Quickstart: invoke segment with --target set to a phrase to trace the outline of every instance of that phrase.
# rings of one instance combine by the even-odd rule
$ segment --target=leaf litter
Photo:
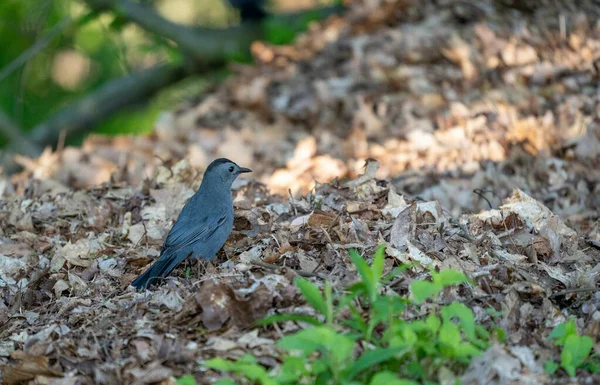
[[[199,383],[210,383],[220,376],[215,371],[199,371],[199,364],[215,356],[238,358],[249,352],[269,369],[279,366],[274,340],[303,326],[288,321],[279,328],[253,327],[253,322],[277,312],[310,313],[292,280],[299,275],[340,288],[359,279],[346,252],[355,247],[368,259],[378,244],[386,243],[386,271],[400,263],[414,263],[402,280],[385,289],[406,294],[411,280],[427,276],[430,268],[462,270],[476,284],[441,296],[440,300],[457,299],[471,307],[480,323],[492,323],[487,307],[503,312],[499,324],[507,333],[507,342],[495,345],[473,363],[463,378],[464,384],[564,383],[543,373],[543,362],[557,354],[547,337],[553,327],[573,316],[582,330],[597,340],[600,328],[599,276],[600,272],[600,130],[598,126],[597,59],[600,55],[600,9],[592,2],[582,1],[576,9],[564,1],[531,8],[526,1],[515,9],[510,1],[354,1],[347,14],[314,25],[292,45],[278,47],[258,42],[252,47],[258,65],[234,67],[235,75],[218,89],[161,116],[152,135],[141,137],[89,137],[81,147],[44,152],[38,159],[19,158],[26,171],[0,180],[0,362],[4,383],[28,383],[172,383],[174,377],[194,372]],[[136,293],[127,285],[159,255],[161,244],[182,206],[198,186],[209,160],[224,155],[255,171],[234,185],[236,216],[232,235],[214,262],[187,262],[152,292]],[[578,380],[599,381],[597,377],[581,375]]]

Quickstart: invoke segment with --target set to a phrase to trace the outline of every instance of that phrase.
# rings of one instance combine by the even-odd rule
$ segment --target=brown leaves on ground
[[[4,382],[71,383],[168,383],[174,377],[198,371],[198,363],[215,356],[235,358],[251,352],[268,368],[278,367],[275,340],[303,326],[289,321],[278,328],[254,328],[252,322],[275,312],[310,313],[292,282],[298,274],[320,283],[327,278],[337,290],[358,280],[346,250],[356,248],[369,260],[377,244],[386,244],[386,273],[402,262],[416,265],[385,290],[406,295],[411,279],[426,277],[430,269],[454,268],[465,272],[476,284],[446,293],[441,300],[461,300],[471,307],[480,323],[493,322],[486,309],[502,311],[501,325],[507,332],[507,343],[493,347],[470,368],[464,383],[514,383],[550,383],[541,366],[554,352],[545,339],[553,326],[574,315],[581,329],[598,336],[600,300],[598,296],[600,228],[599,216],[600,171],[595,58],[600,56],[599,12],[584,1],[578,13],[558,3],[534,10],[510,9],[502,2],[372,1],[354,4],[347,15],[311,27],[292,47],[254,46],[259,65],[239,68],[239,74],[199,102],[163,114],[152,137],[89,138],[82,147],[46,152],[37,160],[20,159],[27,171],[0,183],[0,361]],[[215,156],[226,156],[256,171],[234,185],[236,215],[233,234],[214,262],[186,262],[154,290],[140,294],[127,285],[159,255],[162,242],[180,209],[199,185],[204,167]],[[210,371],[196,377],[205,384],[215,380],[218,374]]]
[[[151,292],[137,293],[127,285],[144,268],[141,257],[148,262],[158,255],[159,243],[150,242],[148,233],[134,240],[122,228],[159,220],[167,224],[167,212],[158,196],[168,196],[172,180],[140,198],[141,211],[154,213],[149,217],[139,216],[136,223],[127,213],[129,195],[114,194],[110,184],[89,193],[96,201],[110,201],[106,227],[98,230],[84,213],[69,226],[53,227],[46,222],[36,222],[39,239],[50,238],[54,245],[43,252],[35,252],[36,239],[21,236],[16,223],[5,217],[5,242],[12,242],[9,237],[27,241],[4,244],[6,267],[3,271],[3,305],[9,317],[3,320],[3,343],[0,355],[5,362],[6,381],[16,381],[74,373],[78,381],[103,383],[118,380],[130,383],[156,382],[197,370],[196,362],[216,355],[236,358],[249,351],[260,357],[276,357],[273,343],[282,331],[275,329],[251,329],[254,322],[273,312],[307,311],[292,281],[298,275],[313,277],[319,282],[326,278],[339,288],[358,279],[345,250],[358,247],[368,259],[378,243],[386,243],[387,271],[399,263],[414,263],[403,281],[387,289],[406,293],[410,279],[426,274],[430,267],[461,269],[478,284],[462,291],[460,299],[468,301],[482,322],[492,322],[484,310],[490,306],[504,312],[503,326],[510,331],[510,346],[529,346],[544,339],[551,326],[566,319],[559,309],[566,303],[594,313],[595,299],[584,293],[563,296],[558,303],[553,293],[583,286],[593,290],[599,278],[592,268],[598,256],[580,248],[573,230],[541,203],[517,189],[499,209],[455,218],[435,201],[413,202],[399,194],[390,180],[378,180],[373,175],[349,181],[350,188],[336,182],[320,185],[307,197],[273,198],[250,182],[236,191],[236,201],[260,202],[237,212],[236,223],[245,225],[244,230],[235,229],[221,256],[211,263],[186,263]],[[69,199],[44,195],[30,199],[42,199],[46,205],[29,205],[27,212],[38,218],[40,210],[47,210],[58,218]],[[16,196],[6,203],[8,213],[12,205],[22,206],[23,198]],[[285,326],[286,333],[299,327],[291,323]],[[243,222],[238,221],[253,216],[260,220]]]

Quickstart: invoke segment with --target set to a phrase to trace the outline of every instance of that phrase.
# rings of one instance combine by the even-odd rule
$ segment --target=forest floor
[[[153,135],[136,137],[89,137],[81,147],[47,151],[38,159],[20,159],[26,171],[0,180],[0,363],[5,383],[83,384],[154,383],[192,373],[200,384],[214,381],[220,373],[198,366],[213,356],[235,358],[251,352],[267,367],[276,367],[278,328],[251,326],[265,315],[302,308],[304,303],[292,281],[299,272],[320,286],[327,279],[337,291],[358,280],[346,250],[354,246],[368,261],[379,244],[386,244],[385,270],[404,263],[416,264],[388,289],[406,295],[412,280],[427,277],[431,268],[461,270],[477,284],[444,294],[471,307],[479,323],[492,322],[487,307],[503,312],[499,324],[506,332],[506,340],[483,358],[486,374],[472,375],[483,366],[471,366],[468,384],[527,384],[600,383],[600,377],[581,370],[573,380],[560,370],[552,377],[544,372],[544,361],[558,359],[559,351],[547,337],[553,327],[573,316],[580,331],[597,341],[600,334],[600,125],[600,9],[591,2],[536,2],[484,1],[358,1],[346,15],[315,24],[291,46],[253,45],[256,66],[235,66],[235,75],[208,94],[160,117]],[[233,234],[214,262],[181,266],[164,285],[142,294],[127,285],[158,256],[162,242],[184,202],[193,194],[209,161],[223,155],[255,171],[234,184],[236,216]],[[299,326],[290,324],[282,332],[291,332]]]

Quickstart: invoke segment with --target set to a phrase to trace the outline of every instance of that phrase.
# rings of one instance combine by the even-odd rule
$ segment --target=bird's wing
[[[211,215],[191,217],[179,218],[172,227],[163,245],[163,252],[167,249],[176,250],[193,244],[197,242],[202,242],[210,239],[217,229],[225,223],[227,216],[227,211],[223,210],[223,212],[211,213]]]

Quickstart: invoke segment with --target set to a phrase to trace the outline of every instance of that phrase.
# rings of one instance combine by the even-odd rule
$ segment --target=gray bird
[[[184,206],[177,220],[172,227],[163,245],[160,257],[142,274],[131,283],[138,289],[146,288],[155,281],[167,276],[184,260],[190,256],[207,260],[212,259],[225,243],[232,229],[234,219],[233,200],[231,190],[232,184],[240,173],[252,172],[247,168],[239,167],[236,163],[224,158],[220,158],[213,161],[206,170],[201,184],[198,190]]]

